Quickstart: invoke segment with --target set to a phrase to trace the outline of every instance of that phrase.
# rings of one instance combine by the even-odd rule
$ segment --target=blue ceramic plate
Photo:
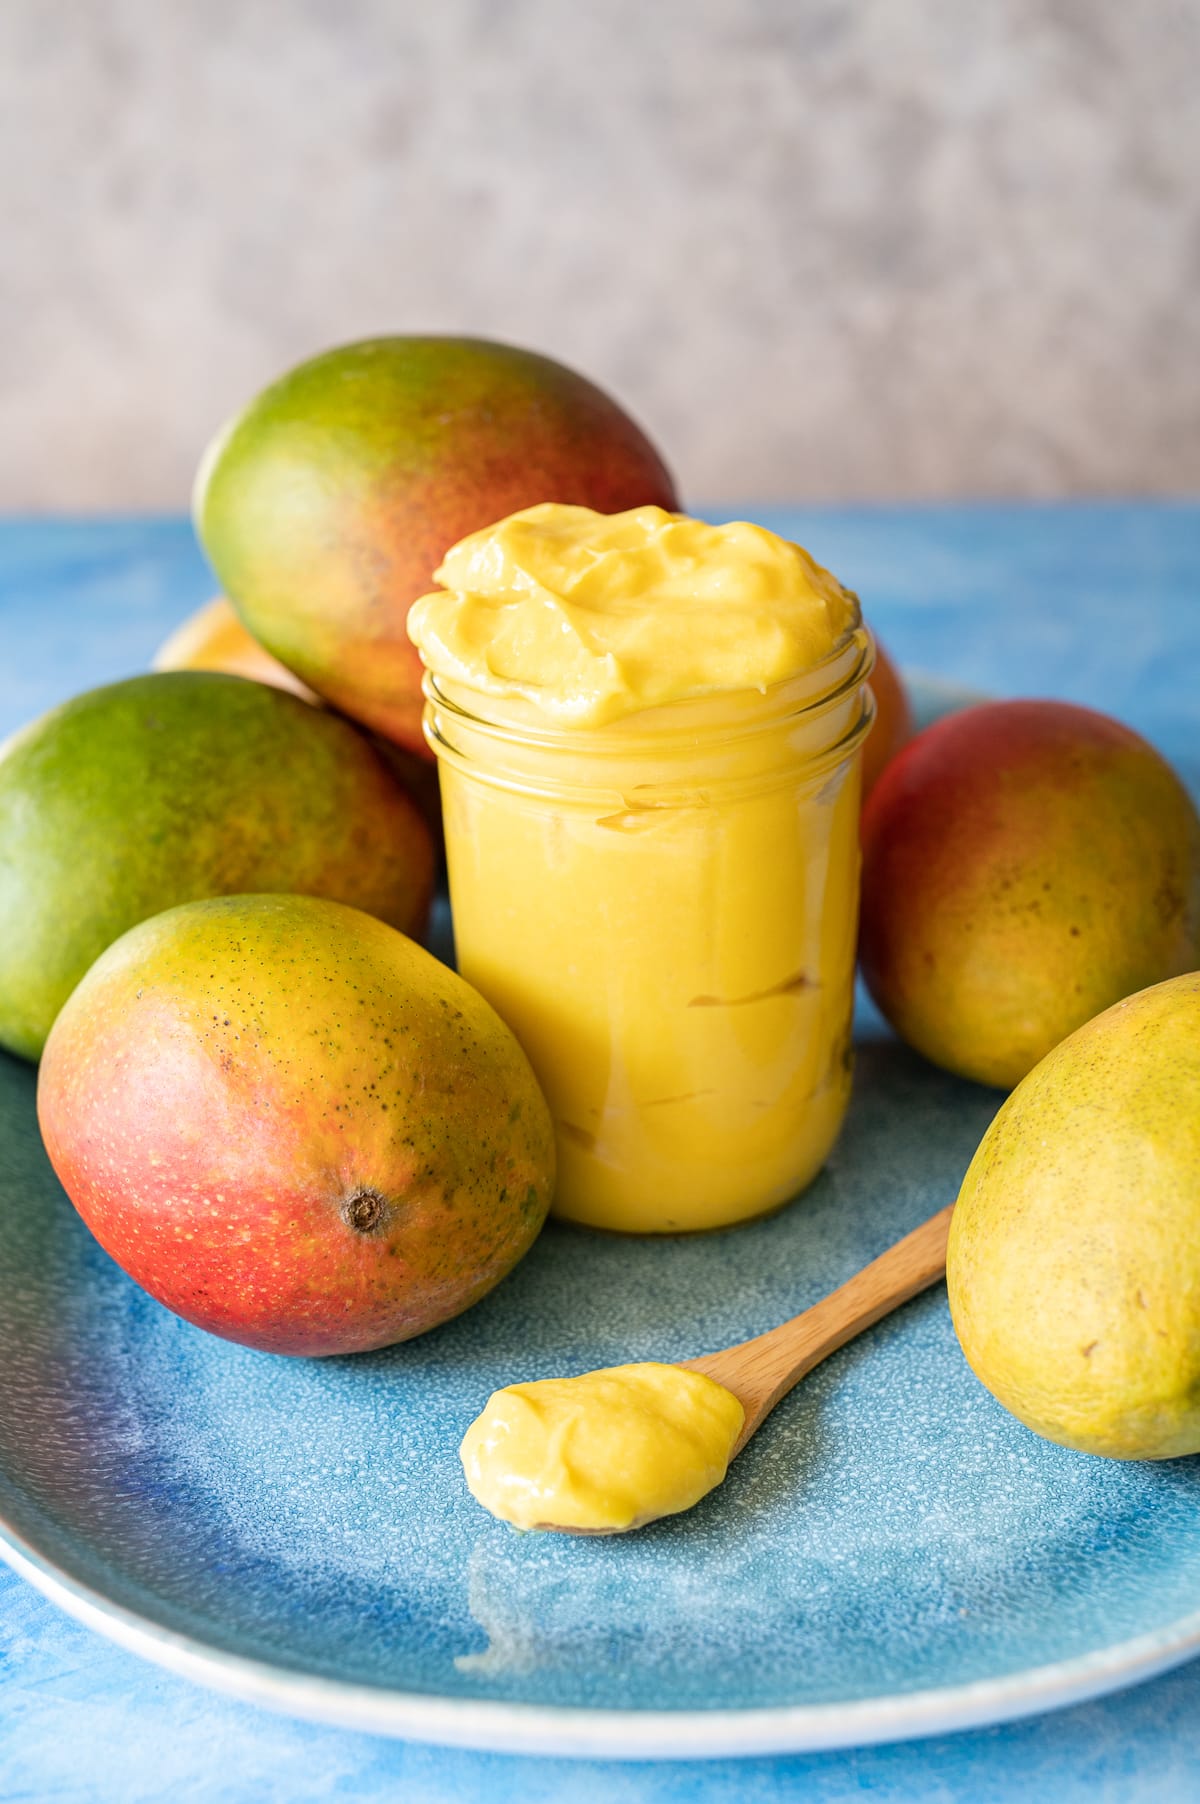
[[[1000,1096],[936,1072],[888,1038],[867,1011],[861,1030],[856,1098],[840,1147],[814,1188],[778,1217],[724,1234],[641,1243],[552,1225],[517,1271],[475,1310],[422,1339],[376,1355],[326,1361],[282,1360],[217,1341],[175,1319],[135,1288],[95,1244],[53,1178],[37,1138],[32,1070],[0,1054],[0,1552],[67,1610],[126,1645],[196,1679],[305,1716],[418,1738],[501,1749],[632,1757],[742,1753],[845,1745],[997,1721],[1111,1689],[1169,1666],[1200,1647],[1200,1460],[1138,1465],[1095,1460],[1042,1443],[999,1409],[963,1364],[939,1287],[827,1362],[776,1411],[717,1491],[690,1514],[614,1540],[516,1534],[488,1517],[465,1492],[455,1449],[490,1390],[505,1382],[635,1359],[680,1357],[751,1336],[808,1305],[950,1198]]]

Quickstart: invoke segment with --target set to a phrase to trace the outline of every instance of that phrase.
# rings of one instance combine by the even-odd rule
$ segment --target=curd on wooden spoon
[[[909,1234],[818,1304],[767,1333],[727,1349],[678,1364],[646,1362],[606,1368],[573,1377],[532,1381],[498,1390],[468,1430],[460,1450],[469,1489],[491,1513],[515,1526],[578,1533],[619,1533],[690,1508],[723,1480],[729,1464],[781,1398],[828,1355],[943,1276],[951,1210],[950,1206]]]

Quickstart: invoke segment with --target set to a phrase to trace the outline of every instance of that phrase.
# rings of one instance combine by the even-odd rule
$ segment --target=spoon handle
[[[953,1205],[948,1206],[889,1248],[831,1294],[796,1317],[759,1336],[724,1350],[677,1363],[714,1379],[739,1398],[745,1410],[745,1422],[733,1452],[738,1453],[775,1405],[816,1365],[880,1319],[934,1283],[944,1274],[947,1242]]]

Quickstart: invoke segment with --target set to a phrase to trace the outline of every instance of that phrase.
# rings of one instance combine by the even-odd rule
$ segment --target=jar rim
[[[548,726],[531,717],[535,704],[517,702],[505,717],[479,709],[468,702],[493,699],[465,684],[443,681],[426,665],[421,689],[427,703],[443,709],[471,730],[502,742],[570,749],[580,755],[630,755],[640,743],[655,744],[692,738],[725,743],[779,728],[783,722],[807,716],[819,717],[866,681],[876,661],[875,641],[868,627],[861,621],[843,635],[831,652],[812,665],[766,688],[712,691],[637,710],[592,727]]]

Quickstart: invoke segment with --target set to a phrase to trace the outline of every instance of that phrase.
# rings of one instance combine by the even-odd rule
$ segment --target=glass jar
[[[556,1121],[560,1159],[555,1214],[596,1227],[645,1234],[723,1227],[774,1210],[811,1182],[837,1136],[849,1098],[859,863],[860,750],[874,711],[866,680],[874,657],[870,635],[859,627],[819,666],[771,688],[676,702],[582,731],[550,731],[524,702],[498,701],[425,673],[425,731],[439,761],[458,968],[511,1026],[531,1059]]]

